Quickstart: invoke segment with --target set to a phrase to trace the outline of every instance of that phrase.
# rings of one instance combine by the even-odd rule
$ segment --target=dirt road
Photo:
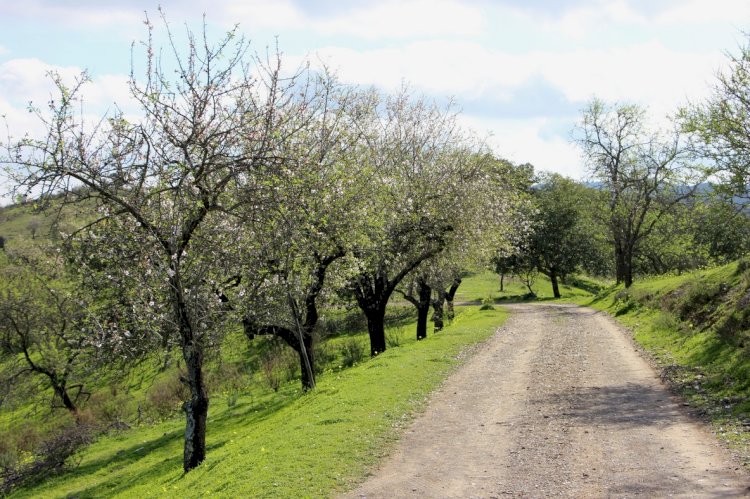
[[[416,419],[395,450],[363,485],[346,497],[671,497],[736,497],[748,494],[750,480],[704,427],[689,418],[678,400],[669,394],[651,367],[640,356],[625,333],[606,316],[589,309],[570,305],[520,304],[510,306],[513,316],[433,397],[426,411]]]

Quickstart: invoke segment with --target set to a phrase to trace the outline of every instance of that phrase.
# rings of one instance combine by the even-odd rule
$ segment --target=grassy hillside
[[[351,368],[326,373],[313,393],[301,396],[295,382],[285,383],[277,394],[271,391],[243,393],[231,404],[215,395],[210,409],[208,439],[208,460],[186,476],[181,471],[182,419],[178,418],[103,437],[83,453],[80,465],[72,471],[15,493],[13,497],[96,497],[107,496],[140,497],[168,496],[195,497],[204,495],[270,497],[299,497],[326,496],[362,479],[368,466],[372,465],[398,435],[400,429],[421,406],[426,396],[460,360],[460,352],[468,346],[488,337],[505,318],[505,312],[468,307],[460,310],[455,320],[444,331],[418,343],[405,338],[402,344],[371,360],[365,360]]]
[[[611,287],[600,293],[593,300],[581,299],[577,301],[608,312],[634,331],[634,339],[647,350],[662,370],[664,378],[696,408],[698,413],[712,421],[718,434],[742,454],[745,464],[750,465],[750,336],[750,262],[744,260],[724,266],[677,276],[660,277],[636,282],[630,289],[625,290],[621,286]]]

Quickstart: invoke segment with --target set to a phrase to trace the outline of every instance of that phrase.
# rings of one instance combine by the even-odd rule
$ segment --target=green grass
[[[668,276],[637,281],[626,291],[620,286],[610,287],[592,299],[579,298],[576,302],[609,312],[633,331],[635,340],[648,351],[663,371],[664,375],[698,412],[711,421],[717,432],[741,454],[746,464],[750,464],[750,434],[745,429],[743,423],[750,422],[750,358],[748,338],[750,333],[744,324],[731,329],[726,326],[728,318],[747,313],[742,300],[750,297],[750,274],[735,263],[720,267],[676,276]]]
[[[181,472],[182,420],[176,419],[101,438],[83,453],[80,466],[65,474],[16,492],[13,497],[162,497],[166,496],[195,497],[207,495],[226,497],[324,497],[355,485],[390,447],[414,413],[422,407],[427,396],[458,363],[457,356],[467,346],[487,338],[507,318],[503,310],[479,311],[477,307],[465,307],[445,330],[420,342],[404,340],[403,344],[352,368],[322,375],[316,391],[300,396],[296,381],[284,385],[279,393],[243,394],[232,408],[217,397],[213,397],[209,417],[207,461],[186,475]]]
[[[517,277],[505,276],[503,290],[500,292],[500,282],[498,274],[490,271],[484,271],[471,274],[465,277],[457,291],[455,298],[455,302],[470,302],[475,301],[485,303],[496,303],[504,301],[522,300],[528,292],[527,287]],[[593,279],[574,276],[569,279],[568,285],[560,283],[561,298],[569,299],[589,297],[605,285]],[[546,300],[553,299],[552,288],[548,278],[540,274],[531,287],[538,298]]]

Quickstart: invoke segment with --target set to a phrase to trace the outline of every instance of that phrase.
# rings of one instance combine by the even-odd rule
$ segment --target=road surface
[[[680,401],[669,393],[649,364],[642,358],[625,332],[603,313],[569,304],[510,304],[512,316],[432,398],[425,412],[417,417],[392,453],[359,488],[344,496],[349,498],[446,497],[741,497],[749,494],[750,478],[702,425],[689,417]]]

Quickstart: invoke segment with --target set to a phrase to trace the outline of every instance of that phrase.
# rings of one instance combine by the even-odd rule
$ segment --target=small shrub
[[[262,374],[266,383],[274,392],[278,392],[279,389],[283,380],[281,364],[282,364],[280,353],[278,348],[272,348],[262,353],[260,364]]]
[[[750,269],[750,258],[746,258],[739,260],[737,263],[737,268],[735,274],[736,275],[742,274],[743,273],[749,269]]]
[[[354,338],[349,338],[341,345],[340,349],[342,357],[342,367],[350,367],[361,361],[364,356],[365,350],[361,342]]]
[[[698,324],[704,324],[715,310],[717,301],[729,291],[729,285],[723,283],[711,285],[703,282],[694,282],[684,288],[684,291],[675,304],[675,310],[679,318],[684,321],[689,321]]]
[[[106,426],[121,423],[127,419],[128,415],[127,411],[128,403],[128,399],[126,395],[113,386],[109,392],[99,392],[92,394],[87,404],[87,408],[91,413],[93,417],[93,422],[100,423]]]
[[[627,289],[624,289],[617,292],[614,297],[614,301],[617,303],[618,302],[626,302],[630,301],[631,297]]]
[[[44,441],[40,446],[31,462],[22,466],[6,468],[1,475],[3,480],[0,493],[6,494],[18,486],[56,474],[69,467],[73,467],[79,464],[79,452],[93,441],[95,433],[95,428],[86,425],[74,424],[62,428],[58,433]]]
[[[336,357],[335,352],[329,347],[327,343],[319,342],[314,342],[314,352],[315,364],[314,369],[317,375],[325,371],[326,367],[331,365],[335,361]]]
[[[19,454],[14,443],[10,437],[10,435],[3,435],[0,439],[0,471],[3,471],[7,469],[12,469],[17,463],[19,458]]]
[[[480,310],[484,311],[491,310],[495,310],[495,307],[492,305],[488,303],[483,305],[480,308]]]
[[[30,425],[25,426],[16,433],[15,440],[15,446],[19,451],[34,452],[37,448],[42,440],[42,436],[37,428]]]
[[[249,379],[248,373],[235,364],[223,363],[214,370],[210,371],[207,377],[208,392],[215,393],[226,391],[240,391],[246,387]]]
[[[226,399],[227,407],[230,408],[236,406],[240,394],[239,390],[233,389],[227,393]]]
[[[161,418],[167,417],[179,410],[183,402],[190,397],[189,388],[180,379],[180,374],[176,373],[155,382],[147,392],[147,399],[149,407]]]
[[[399,328],[398,330],[394,330],[386,334],[386,344],[388,348],[397,348],[401,346],[402,338],[403,338],[404,330]]]
[[[661,312],[653,319],[652,323],[655,329],[666,331],[674,331],[681,330],[682,323],[674,316],[670,313],[666,312]]]

